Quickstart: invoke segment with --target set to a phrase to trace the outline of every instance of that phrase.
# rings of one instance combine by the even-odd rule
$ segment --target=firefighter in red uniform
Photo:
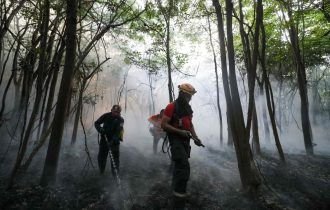
[[[152,125],[149,130],[153,137],[153,151],[155,155],[157,152],[157,147],[160,139],[164,139],[165,137],[165,133],[161,127],[161,122],[164,110],[165,109],[162,109],[159,114],[156,114],[149,117],[148,120]]]
[[[186,197],[186,193],[187,183],[189,179],[190,173],[190,167],[188,159],[190,156],[190,138],[194,139],[195,144],[198,146],[204,146],[197,136],[192,121],[193,112],[191,107],[189,103],[192,97],[196,92],[195,88],[191,84],[185,83],[178,86],[179,90],[179,94],[177,99],[173,102],[167,105],[164,111],[161,126],[167,133],[169,140],[170,145],[170,149],[172,156],[172,160],[174,164],[172,182],[173,192],[174,198],[182,198]]]

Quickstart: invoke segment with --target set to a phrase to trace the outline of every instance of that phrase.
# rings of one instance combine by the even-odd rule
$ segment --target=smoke
[[[93,187],[101,190],[98,198],[115,206],[122,207],[124,201],[128,204],[133,203],[142,203],[148,199],[148,193],[154,192],[157,186],[167,186],[165,190],[167,194],[171,192],[171,176],[169,172],[170,161],[167,155],[162,153],[153,154],[153,139],[149,131],[148,117],[166,107],[169,101],[166,70],[162,69],[157,75],[152,75],[153,100],[151,99],[150,86],[147,72],[136,67],[127,65],[116,56],[90,84],[84,95],[93,99],[95,103],[84,103],[82,119],[86,133],[86,137],[79,122],[78,138],[75,146],[70,145],[73,126],[73,118],[66,123],[62,144],[57,181],[59,186],[69,187],[74,198],[78,184],[85,183],[86,191]],[[238,188],[240,184],[235,155],[233,150],[226,147],[227,139],[226,106],[220,73],[220,102],[222,114],[224,138],[224,143],[221,147],[219,138],[220,132],[216,101],[215,79],[213,65],[210,60],[204,58],[187,64],[184,71],[189,72],[194,76],[184,76],[178,72],[173,72],[173,80],[175,95],[178,95],[177,85],[186,82],[190,83],[198,90],[190,102],[193,110],[193,121],[197,134],[207,148],[196,147],[192,142],[191,159],[191,182],[196,184],[196,180],[208,179],[212,183]],[[109,158],[105,174],[101,176],[97,168],[98,138],[94,125],[95,120],[103,114],[110,111],[111,106],[118,103],[123,107],[122,115],[125,121],[124,128],[124,140],[121,145],[121,189],[119,189],[111,175]],[[302,131],[301,132],[299,94],[292,94],[292,89],[288,84],[284,84],[280,94],[277,83],[273,82],[277,124],[280,129],[280,140],[285,153],[305,153]],[[314,150],[316,154],[329,154],[329,119],[322,117],[317,124],[312,124],[315,145]],[[262,115],[262,108],[265,104],[263,96],[258,95],[256,89],[256,103],[259,122],[259,128],[261,148],[277,152],[269,121],[270,139],[266,139]],[[41,175],[47,149],[48,142],[46,142],[31,164],[27,178],[34,176],[34,183]],[[12,167],[19,143],[17,138],[9,148],[8,155],[1,166],[1,175],[7,175],[4,169]],[[246,115],[247,106],[246,86],[238,73],[239,88],[244,115]],[[155,113],[151,113],[151,102],[154,101]],[[1,129],[1,134],[7,133],[4,125]],[[0,135],[5,139],[10,140],[9,135]],[[5,154],[4,147],[1,147],[1,155]],[[157,145],[160,152],[162,142]],[[92,163],[86,152],[87,147]],[[31,142],[29,148],[34,147]]]
[[[153,94],[153,99],[151,100],[150,86],[147,72],[132,66],[128,66],[123,63],[118,62],[119,59],[114,59],[110,62],[117,60],[118,63],[110,63],[111,69],[105,69],[102,73],[102,79],[97,82],[98,88],[103,87],[103,100],[99,100],[94,108],[95,110],[93,117],[86,117],[89,119],[94,119],[98,117],[103,113],[109,111],[111,107],[115,102],[113,98],[115,98],[119,87],[124,81],[124,75],[128,70],[128,73],[120,102],[123,108],[123,116],[125,120],[125,144],[133,147],[145,154],[151,154],[152,146],[152,138],[148,130],[149,126],[147,119],[151,114],[156,114],[168,104],[167,74],[165,69],[161,70],[158,74],[152,76],[153,80],[152,86]],[[201,140],[208,146],[215,149],[224,150],[226,146],[227,134],[226,106],[220,71],[219,85],[220,101],[222,115],[224,138],[224,145],[220,147],[220,132],[218,114],[216,103],[216,95],[214,67],[212,61],[206,57],[202,57],[199,59],[190,59],[194,62],[189,62],[184,66],[183,71],[191,74],[194,76],[185,76],[179,72],[173,72],[173,84],[176,97],[178,93],[177,86],[184,82],[190,83],[196,88],[197,92],[193,97],[191,103],[193,110],[193,121],[197,133]],[[273,81],[272,83],[275,107],[276,109],[276,119],[281,142],[285,153],[305,153],[303,138],[301,129],[300,114],[300,99],[298,93],[294,94],[292,87],[289,83],[284,82],[280,88],[279,82]],[[264,108],[267,116],[266,120],[270,131],[270,139],[265,135],[263,113],[263,107],[266,106],[265,95],[260,96],[257,85],[255,93],[261,147],[275,151],[276,149],[271,127],[270,125],[267,107]],[[330,149],[328,145],[328,137],[329,132],[327,128],[329,121],[320,122],[317,124],[312,124],[316,154],[327,153]],[[240,93],[243,112],[246,118],[247,108],[247,85],[246,78],[242,78],[243,75],[238,73],[237,79]],[[150,113],[150,107],[154,101],[155,113]],[[312,112],[309,117],[312,119]],[[92,121],[88,124],[92,125]]]

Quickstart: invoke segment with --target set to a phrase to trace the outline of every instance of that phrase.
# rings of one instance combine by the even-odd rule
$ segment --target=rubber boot
[[[178,196],[173,196],[173,210],[184,210],[185,208],[186,198],[176,197]]]

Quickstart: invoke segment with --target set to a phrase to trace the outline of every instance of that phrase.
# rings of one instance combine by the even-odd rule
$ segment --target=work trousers
[[[188,140],[184,140],[174,136],[169,136],[169,138],[171,149],[172,160],[174,163],[173,173],[172,180],[172,186],[174,191],[180,193],[186,193],[187,183],[189,179],[190,175],[190,165],[188,159],[190,156],[190,151],[189,138]]]
[[[116,168],[118,174],[119,172],[119,163],[120,165],[119,156],[120,152],[119,151],[119,145],[121,144],[117,143],[115,144],[111,142],[109,144],[104,136],[102,136],[100,142],[99,147],[98,160],[98,164],[100,171],[101,174],[104,173],[105,167],[106,167],[107,159],[109,152],[109,148],[112,156],[112,158],[110,157],[111,164],[112,174],[114,177],[116,175],[115,170]]]
[[[159,144],[160,138],[158,136],[154,136],[153,139],[153,153],[156,154],[157,152],[158,142]]]
[[[155,127],[151,127],[149,130],[153,137],[153,153],[156,154],[157,152],[158,145],[160,140],[165,138],[165,133],[161,131],[159,131],[159,129]]]

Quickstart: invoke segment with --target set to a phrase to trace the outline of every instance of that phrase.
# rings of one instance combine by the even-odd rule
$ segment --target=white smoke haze
[[[168,104],[168,92],[166,68],[156,75],[152,75],[153,81],[153,93],[155,109],[155,113],[151,113],[151,103],[150,90],[147,72],[134,66],[130,66],[124,63],[121,56],[113,50],[111,60],[103,67],[103,71],[94,77],[84,95],[96,98],[96,106],[84,104],[83,115],[83,120],[86,131],[87,145],[91,146],[97,144],[97,135],[93,125],[94,121],[104,113],[110,111],[113,104],[117,103],[119,90],[124,81],[124,74],[128,74],[120,99],[120,104],[123,108],[122,114],[125,120],[125,131],[123,147],[132,147],[143,155],[148,157],[152,155],[152,137],[149,132],[149,124],[146,119],[152,114],[157,113]],[[216,100],[214,65],[209,57],[196,55],[185,65],[183,71],[194,76],[185,76],[178,72],[173,73],[173,82],[176,97],[178,93],[177,85],[184,82],[189,82],[196,88],[197,92],[193,97],[191,103],[194,113],[193,121],[198,135],[207,147],[217,150],[225,150],[227,138],[226,107],[222,84],[221,71],[219,73],[219,81],[220,101],[222,112],[224,138],[224,145],[220,147],[219,138],[219,127]],[[287,118],[281,122],[282,132],[280,132],[280,139],[285,153],[305,153],[300,120],[300,100],[297,92],[291,100],[288,92],[292,89],[284,83],[281,103],[284,110],[276,110],[277,120],[280,112]],[[329,140],[329,121],[327,117],[322,117],[317,125],[312,125],[315,147],[315,154],[329,154],[330,149]],[[259,128],[261,147],[275,151],[276,149],[270,125],[270,140],[265,139],[262,119],[262,98],[256,94],[256,100],[259,122]],[[77,144],[74,149],[70,148],[70,153],[78,155],[85,151],[84,138],[80,123],[79,128]],[[241,100],[245,116],[247,100],[246,91],[248,82],[244,81],[245,89],[243,85],[241,75],[237,72],[241,96]],[[69,148],[72,126],[72,119],[65,126],[62,150]],[[14,96],[13,88],[11,88],[6,101],[6,113],[10,113],[13,106]],[[205,157],[205,150],[192,146],[192,160]],[[42,164],[47,144],[45,144],[41,153],[37,155],[33,163]],[[274,94],[275,106],[278,107],[278,84],[274,81],[272,85]],[[19,144],[19,134],[18,130],[11,146]],[[6,128],[2,127],[2,136],[6,136]],[[96,154],[91,154],[96,167]],[[33,142],[37,139],[35,133],[32,138]],[[29,112],[33,104],[31,99]],[[32,148],[33,144],[31,142],[28,149]],[[97,152],[97,146],[93,152]],[[5,151],[6,146],[1,149]],[[38,157],[42,159],[39,162]]]
[[[156,155],[153,154],[153,139],[149,131],[148,116],[159,113],[169,102],[166,67],[155,75],[151,75],[152,81],[153,100],[151,99],[150,86],[147,71],[125,63],[121,54],[115,50],[111,50],[111,59],[93,79],[83,95],[96,101],[95,105],[84,103],[82,119],[86,134],[85,138],[80,122],[78,128],[78,135],[76,144],[72,147],[71,140],[74,116],[71,116],[65,127],[60,156],[57,182],[59,186],[71,187],[81,180],[103,190],[102,195],[107,202],[119,209],[123,206],[122,199],[128,202],[141,203],[148,198],[147,192],[152,192],[154,187],[167,185],[166,191],[170,191],[171,181],[171,176],[168,172],[170,161],[167,155],[160,152]],[[193,121],[196,132],[207,148],[196,147],[192,142],[191,159],[191,180],[188,187],[198,184],[197,180],[207,179],[220,189],[224,187],[235,189],[240,188],[239,174],[233,149],[227,147],[227,132],[226,105],[221,75],[221,69],[219,68],[219,82],[220,102],[222,114],[224,143],[220,146],[220,139],[219,122],[216,101],[215,77],[213,60],[204,47],[198,46],[194,49],[190,49],[191,54],[188,62],[181,71],[192,76],[187,76],[177,71],[173,73],[174,94],[178,95],[178,85],[185,82],[191,83],[197,90],[191,101],[193,112]],[[122,107],[122,115],[125,121],[124,128],[124,140],[121,145],[121,172],[120,176],[124,195],[119,195],[117,186],[111,175],[109,158],[107,164],[105,174],[101,177],[97,165],[98,143],[98,136],[94,124],[95,120],[103,114],[110,111],[111,106],[119,102]],[[283,99],[279,100],[279,84],[275,80],[272,82],[278,127],[281,124],[280,140],[285,154],[305,154],[305,150],[300,119],[300,100],[298,92],[292,95],[290,84],[283,83],[282,95]],[[20,133],[18,129],[12,142],[7,130],[12,131],[16,119],[12,118],[10,122],[0,128],[1,140],[6,140],[0,150],[1,158],[5,164],[1,164],[1,175],[6,179],[12,170],[20,140]],[[329,155],[330,147],[329,140],[330,130],[329,116],[318,116],[318,124],[312,124],[314,139],[314,154]],[[261,149],[269,151],[277,158],[277,151],[271,127],[269,121],[270,139],[266,139],[262,117],[262,106],[267,104],[263,101],[256,84],[256,101]],[[28,175],[39,178],[28,180],[36,183],[41,175],[48,145],[47,141],[34,158],[28,170]],[[243,81],[241,73],[237,72],[237,78],[244,116],[247,112],[247,87],[246,74]],[[9,119],[14,102],[14,91],[12,87],[6,100],[6,112]],[[28,147],[26,155],[30,154],[37,138],[35,129]],[[32,94],[28,115],[32,108],[34,95]],[[87,146],[94,169],[89,161],[86,151]],[[158,145],[158,151],[161,150],[162,140]],[[155,112],[152,112],[152,101],[154,102]],[[185,46],[186,50],[192,46]],[[4,90],[2,85],[0,93]],[[87,58],[93,60],[93,57]],[[280,113],[282,117],[280,122]]]
[[[150,90],[147,72],[136,67],[132,66],[128,66],[121,62],[119,64],[113,63],[117,59],[113,59],[110,63],[111,69],[104,69],[96,85],[103,95],[103,99],[98,101],[95,107],[95,111],[92,118],[90,115],[87,119],[95,119],[103,113],[110,111],[112,105],[116,103],[119,87],[124,82],[124,75],[128,70],[128,75],[126,81],[120,100],[123,110],[122,114],[125,120],[125,140],[123,145],[128,145],[135,148],[145,155],[152,155],[152,138],[148,130],[149,126],[147,119],[151,114],[157,113],[168,104],[168,93],[166,69],[156,75],[152,75],[153,81],[153,93],[155,109],[155,113],[150,113],[150,108],[152,101],[150,95]],[[187,72],[195,76],[185,76],[178,72],[173,73],[173,82],[176,97],[178,93],[177,85],[184,82],[189,82],[197,89],[197,93],[193,97],[191,103],[194,113],[193,121],[198,135],[208,147],[218,150],[224,150],[227,140],[226,107],[222,84],[221,71],[219,80],[220,102],[222,111],[223,125],[223,130],[225,139],[224,145],[220,147],[219,138],[219,124],[216,103],[216,96],[214,66],[211,60],[204,56],[199,59],[195,59],[184,66],[184,72]],[[288,120],[281,123],[281,131],[279,128],[280,140],[285,153],[305,153],[303,138],[300,120],[300,99],[297,91],[292,100],[286,92],[290,92],[291,88],[283,84],[282,98],[279,102],[278,84],[274,81],[272,84],[277,117],[276,115],[277,122],[279,113],[284,115]],[[329,133],[327,126],[330,123],[326,121],[317,126],[312,124],[316,154],[327,154],[330,150],[327,137]],[[272,132],[272,128],[268,122],[270,132],[270,139],[265,139],[261,110],[263,105],[261,100],[265,100],[258,95],[258,88],[256,85],[256,100],[259,122],[259,128],[261,147],[277,152]],[[243,81],[240,74],[237,72],[242,104],[245,116],[247,111],[247,82],[244,81],[245,89],[243,86]],[[192,158],[195,153],[197,157],[201,157],[201,148],[192,147]],[[127,99],[126,106],[126,111],[124,111],[125,105],[125,96]],[[281,105],[284,109],[280,110],[277,107]],[[93,122],[87,123],[92,126]],[[267,115],[269,114],[265,107]],[[115,70],[116,74],[112,74]]]

